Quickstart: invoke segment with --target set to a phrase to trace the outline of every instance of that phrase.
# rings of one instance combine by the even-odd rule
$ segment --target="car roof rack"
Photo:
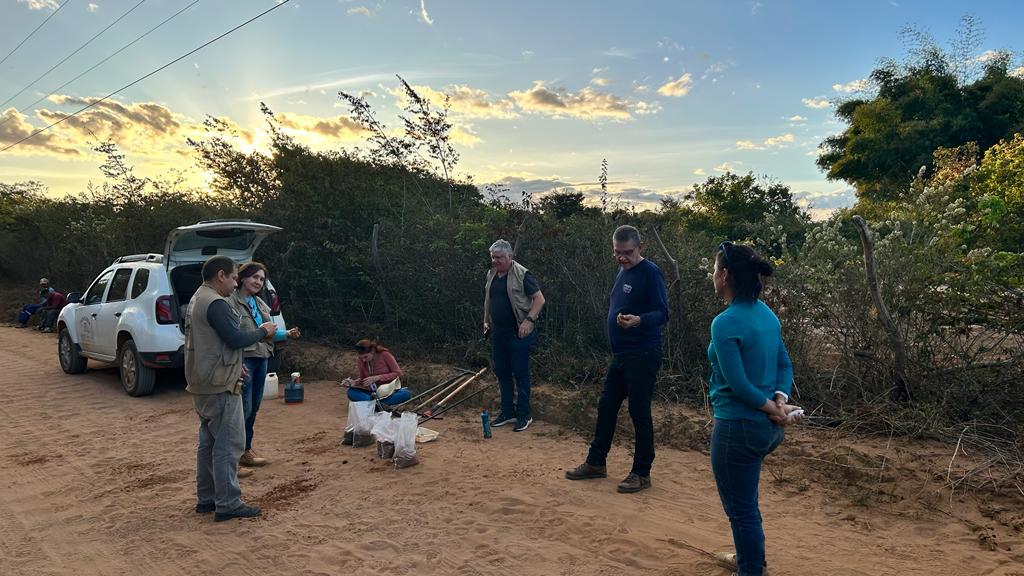
[[[203,220],[196,223],[198,224],[204,224],[213,223],[228,222],[251,223],[252,221],[251,219],[229,218],[221,219]]]
[[[163,263],[163,254],[148,253],[150,254],[139,254],[122,256],[117,258],[113,264],[133,262],[144,262]]]

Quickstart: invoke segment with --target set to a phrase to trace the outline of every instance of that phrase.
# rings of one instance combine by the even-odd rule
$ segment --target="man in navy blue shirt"
[[[651,404],[657,373],[660,367],[662,328],[668,318],[668,299],[662,273],[657,266],[642,256],[643,245],[638,230],[631,226],[620,226],[615,230],[612,240],[614,255],[620,266],[611,294],[608,316],[608,330],[610,346],[613,354],[599,402],[595,434],[586,461],[566,474],[567,479],[577,480],[607,477],[606,458],[611,447],[619,410],[624,399],[629,398],[629,413],[635,429],[635,445],[633,466],[629,474],[618,486],[618,492],[632,493],[651,487],[650,470],[655,456]]]

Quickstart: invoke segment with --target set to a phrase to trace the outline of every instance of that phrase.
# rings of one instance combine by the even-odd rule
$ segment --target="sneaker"
[[[523,418],[517,418],[515,427],[513,429],[514,432],[520,432],[526,430],[533,421],[533,417],[527,417]]]
[[[204,513],[208,513],[215,512],[216,508],[215,502],[210,502],[206,503],[197,503],[195,507],[195,512],[200,514]]]
[[[41,329],[40,332],[46,333],[50,333],[52,332],[52,328],[47,327]]]
[[[715,560],[718,566],[734,572],[738,570],[738,565],[735,552],[720,552],[715,554]],[[768,576],[767,562],[765,561],[762,571],[762,576]]]
[[[651,483],[650,476],[642,476],[631,472],[623,481],[618,484],[617,491],[621,493],[634,493],[651,487]]]
[[[257,517],[261,515],[261,509],[256,506],[243,505],[239,508],[229,512],[216,512],[214,519],[217,522],[225,521],[237,518],[246,518]]]
[[[594,466],[586,462],[571,470],[566,471],[565,477],[570,480],[579,480],[588,479],[607,478],[606,466]]]
[[[513,416],[511,416],[506,413],[502,412],[496,418],[491,421],[491,427],[499,427],[507,425],[507,424],[516,423],[517,419]]]
[[[251,476],[254,474],[254,469],[242,466],[238,466],[237,478],[243,478]]]
[[[266,458],[257,457],[251,449],[244,451],[239,462],[240,466],[251,467],[266,466],[269,462]]]

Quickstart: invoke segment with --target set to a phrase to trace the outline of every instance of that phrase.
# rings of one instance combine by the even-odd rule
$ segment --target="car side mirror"
[[[70,304],[74,304],[81,303],[81,292],[72,292],[67,295],[67,302]]]

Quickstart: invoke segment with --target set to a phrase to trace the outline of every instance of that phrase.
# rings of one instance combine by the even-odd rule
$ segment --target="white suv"
[[[184,313],[193,295],[202,283],[201,270],[203,263],[213,255],[225,255],[240,263],[248,262],[262,241],[281,228],[244,220],[214,220],[177,228],[168,235],[164,254],[143,254],[120,257],[98,275],[84,294],[69,293],[69,303],[61,312],[57,321],[59,359],[62,369],[69,374],[85,372],[88,359],[119,365],[121,383],[128,395],[141,396],[152,393],[158,368],[182,368],[184,360]],[[271,308],[273,321],[281,328],[285,327],[277,295],[268,279],[264,296]]]

